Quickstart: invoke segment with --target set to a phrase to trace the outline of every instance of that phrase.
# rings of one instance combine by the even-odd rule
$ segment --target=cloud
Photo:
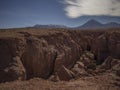
[[[64,5],[65,3],[65,7],[64,9],[66,13],[67,16],[71,18],[75,18],[85,15],[101,15],[116,16],[120,16],[120,0],[63,0]]]

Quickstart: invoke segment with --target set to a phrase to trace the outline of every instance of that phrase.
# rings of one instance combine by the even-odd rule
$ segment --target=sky
[[[37,24],[44,25],[50,24],[61,25],[67,25],[65,26],[75,27],[83,24],[88,21],[88,20],[93,19],[97,20],[102,23],[112,22],[116,22],[120,23],[120,0],[0,0],[0,28],[11,28],[26,27],[33,26]]]

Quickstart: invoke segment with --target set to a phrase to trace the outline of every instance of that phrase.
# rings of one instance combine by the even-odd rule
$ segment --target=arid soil
[[[22,29],[0,30],[0,90],[120,90],[120,29],[97,30],[78,30],[56,29],[45,29],[25,28],[20,28]]]

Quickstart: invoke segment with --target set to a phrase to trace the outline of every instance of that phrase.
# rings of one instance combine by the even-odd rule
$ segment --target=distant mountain
[[[104,24],[104,27],[109,28],[109,27],[113,27],[120,28],[120,24],[113,22],[109,22],[111,23]]]
[[[76,28],[85,29],[90,29],[103,28],[120,28],[120,24],[113,22],[108,23],[104,24],[101,23],[95,20],[89,20],[89,21],[82,25],[83,26],[79,26]]]
[[[80,26],[74,28],[81,29],[93,29],[106,28],[120,28],[120,24],[116,23],[117,22],[112,22],[104,24],[101,23],[96,20],[95,20],[92,19],[88,21],[84,24]],[[51,25],[53,24],[47,25],[42,25],[36,24],[38,25],[34,25],[33,28],[71,28],[69,27],[68,27],[64,25]]]
[[[67,26],[61,25],[50,25],[52,24],[48,25],[41,25],[38,24],[33,26],[35,28],[67,28]]]

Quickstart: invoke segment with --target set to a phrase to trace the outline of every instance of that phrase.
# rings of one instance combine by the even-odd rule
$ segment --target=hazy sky
[[[0,28],[6,28],[17,27],[21,27],[32,26],[36,24],[54,24],[61,25],[74,26],[78,26],[84,23],[90,19],[95,19],[103,23],[110,22],[119,22],[120,24],[120,0],[0,0]]]

